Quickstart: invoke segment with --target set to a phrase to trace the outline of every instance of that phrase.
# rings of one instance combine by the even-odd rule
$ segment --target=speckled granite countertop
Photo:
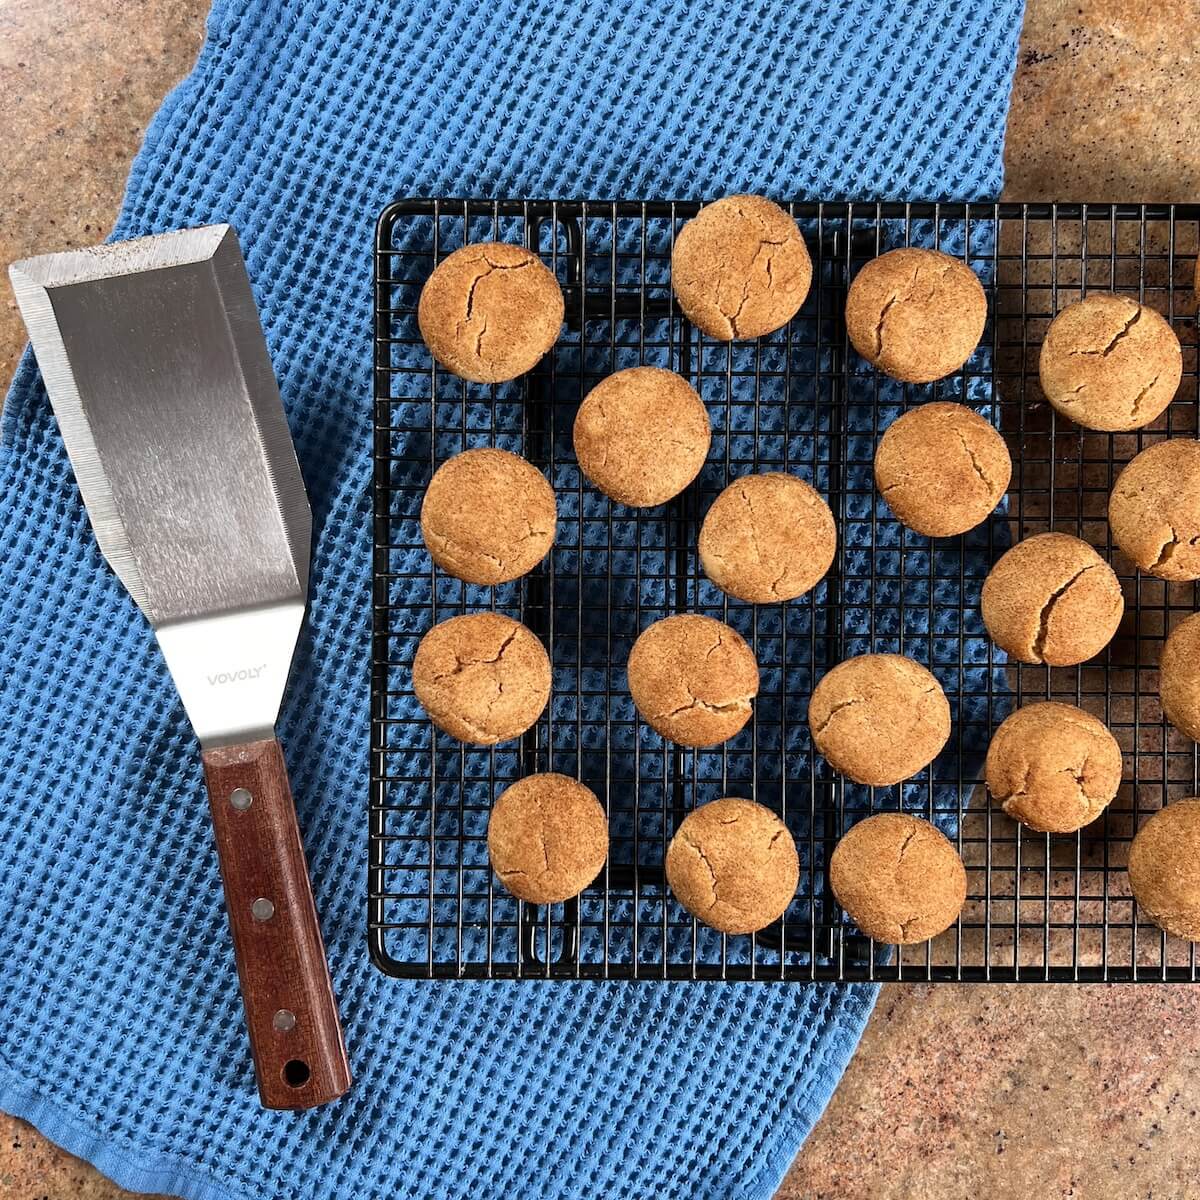
[[[1112,987],[895,986],[885,987],[861,1047],[831,1105],[782,1185],[779,1200],[1180,1200],[1200,1193],[1200,1141],[1194,1134],[1200,1099],[1200,988],[1160,986]],[[1,259],[96,242],[111,228],[129,161],[162,94],[189,68],[200,43],[206,3],[194,0],[0,0],[0,88],[6,99],[6,121],[0,128]],[[1200,200],[1200,0],[1029,0],[1008,132],[1006,195],[1015,199]],[[0,1115],[0,1196],[14,1200],[110,1200],[127,1194],[48,1143],[23,1123]],[[0,373],[7,382],[25,339],[8,290],[0,311]]]

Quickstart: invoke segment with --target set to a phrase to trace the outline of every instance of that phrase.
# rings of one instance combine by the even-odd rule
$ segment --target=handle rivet
[[[229,801],[232,807],[238,811],[245,811],[250,808],[253,801],[252,793],[248,790],[242,787],[234,788],[229,797]]]
[[[255,900],[251,907],[251,914],[256,921],[263,922],[270,920],[273,916],[275,911],[274,906],[271,900],[264,897],[260,897]]]
[[[295,1028],[296,1022],[296,1017],[291,1011],[284,1009],[280,1009],[273,1015],[273,1025],[274,1029],[280,1032],[288,1032]]]

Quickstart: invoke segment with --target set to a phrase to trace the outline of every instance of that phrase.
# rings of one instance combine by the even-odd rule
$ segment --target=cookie
[[[423,538],[436,566],[465,582],[488,585],[514,580],[530,571],[550,550],[556,530],[556,495],[544,476],[525,459],[502,449],[483,448],[465,451],[444,462],[433,475],[422,503],[420,519]]]
[[[1182,352],[1177,336],[1161,314],[1129,297],[1096,291],[1062,309],[1051,323],[1040,350],[1039,373],[1042,389],[1053,408],[1085,428],[1102,431],[1125,431],[1145,426],[1158,417],[1174,398],[1182,376]]]
[[[799,879],[799,862],[794,839],[778,816],[763,806],[746,799],[722,798],[706,804],[685,816],[668,847],[665,863],[667,883],[673,895],[693,917],[711,927],[731,935],[757,932],[783,915],[796,891]]]
[[[845,317],[848,336],[859,354],[890,377],[910,383],[929,383],[960,369],[975,350],[983,333],[987,312],[987,299],[978,277],[964,262],[936,250],[904,247],[885,253],[865,264],[852,281],[847,294]]]
[[[1063,666],[1078,664],[1099,654],[1115,636],[1125,608],[1120,584],[1113,570],[1090,545],[1068,534],[1046,533],[1022,540],[1001,556],[984,581],[981,598],[982,618],[990,636],[1011,658],[1021,662]]]
[[[1137,833],[1130,848],[1128,869],[1131,889],[1141,912],[1170,934],[1192,941],[1200,941],[1200,798],[1175,800],[1154,814]]]
[[[1002,499],[1010,482],[1012,466],[1005,440],[987,420],[960,404],[935,402],[911,409],[892,422],[881,436],[874,459],[875,482],[886,503],[901,523],[926,537],[949,537],[967,532],[984,521]]]
[[[599,489],[614,500],[635,508],[661,505],[683,491],[702,470],[712,440],[708,412],[696,391],[681,376],[663,368],[644,366],[621,370],[605,378],[590,391],[579,408],[574,425],[574,448],[581,472]]]
[[[1167,638],[1160,657],[1159,672],[1160,695],[1163,711],[1168,721],[1193,741],[1200,741],[1200,613],[1193,613],[1173,628]]]
[[[484,612],[451,618],[432,627],[422,638],[413,662],[413,684],[416,697],[436,726],[464,742],[489,745],[515,738],[533,725],[547,705],[551,688],[551,668],[548,656],[539,639],[524,625],[502,614]]]
[[[710,746],[723,742],[739,732],[750,718],[759,683],[758,665],[748,644],[734,629],[710,617],[685,613],[655,622],[642,632],[634,644],[628,662],[628,681],[634,704],[645,721],[665,738],[686,746]]]
[[[817,491],[794,474],[766,473],[742,477],[727,487],[708,510],[700,529],[698,549],[702,568],[709,579],[727,594],[748,602],[763,604],[790,600],[812,589],[828,571],[836,551],[836,526],[829,507]]]
[[[1115,543],[1141,571],[1172,581],[1190,581],[1200,578],[1200,442],[1191,438],[1177,438],[1153,444],[1140,452],[1124,467],[1117,479],[1109,503],[1109,521]]]
[[[548,773],[527,776],[503,791],[494,804],[488,823],[487,841],[490,864],[507,890],[519,899],[539,905],[562,902],[580,893],[599,876],[608,855],[608,828],[605,813],[595,794],[583,784],[562,774]]]
[[[510,380],[532,369],[556,343],[565,316],[562,290],[553,274],[531,250],[505,243],[470,244],[451,253],[437,265],[422,289],[418,305],[418,326],[426,345],[439,363],[467,381],[494,383]]]
[[[905,656],[893,654],[864,654],[841,662],[820,679],[810,698],[808,720],[815,747],[835,769],[856,782],[873,786],[889,786],[911,777],[932,762],[947,742],[951,727],[950,707],[940,683],[925,667]]]
[[[1070,833],[1095,820],[1115,797],[1122,779],[1122,755],[1115,737],[1099,719],[1074,706],[1055,702],[1037,702],[1018,708],[999,725],[992,739],[986,758],[986,780],[989,793],[1008,816],[1039,832]]]
[[[881,942],[902,945],[924,942],[949,928],[959,916],[966,898],[966,870],[953,844],[931,823],[907,814],[889,812],[873,815],[852,826],[835,848],[829,862],[829,884],[838,902],[863,934]]]
[[[732,195],[707,205],[679,231],[672,252],[671,283],[681,310],[695,326],[711,337],[725,341],[756,338],[782,327],[798,312],[808,294],[812,278],[812,263],[807,247],[794,220],[781,207],[758,195]]]

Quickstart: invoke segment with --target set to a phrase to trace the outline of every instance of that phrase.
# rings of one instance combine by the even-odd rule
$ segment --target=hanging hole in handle
[[[297,1088],[301,1087],[309,1081],[311,1074],[308,1064],[301,1060],[295,1059],[286,1062],[282,1070],[283,1079],[290,1087]]]

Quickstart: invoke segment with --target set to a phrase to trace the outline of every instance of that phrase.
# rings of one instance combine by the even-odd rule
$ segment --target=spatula
[[[284,761],[274,728],[305,610],[311,535],[310,510],[236,234],[223,224],[24,260],[10,268],[12,282],[100,549],[151,625],[199,741],[261,1103],[269,1108],[302,1109],[328,1102],[349,1089],[349,1070]]]

